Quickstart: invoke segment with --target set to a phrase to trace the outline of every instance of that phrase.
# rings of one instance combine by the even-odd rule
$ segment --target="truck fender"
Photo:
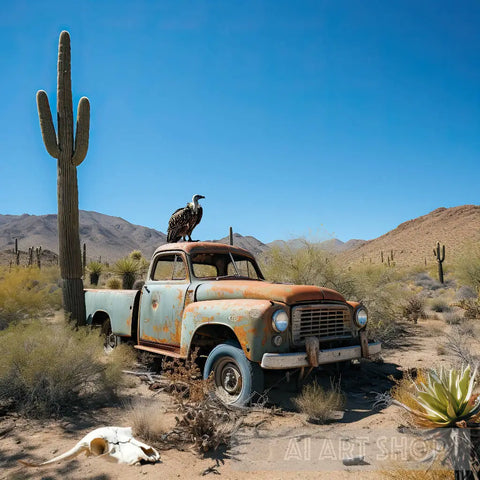
[[[224,300],[213,300],[191,303],[184,309],[181,336],[181,353],[186,356],[190,353],[192,338],[203,328],[208,328],[210,334],[215,335],[216,327],[220,329],[222,334],[219,339],[219,344],[224,340],[226,332],[234,332],[230,339],[236,339],[249,360],[259,362],[265,350],[266,345],[271,335],[271,317],[274,307],[269,300],[239,299],[226,299]]]

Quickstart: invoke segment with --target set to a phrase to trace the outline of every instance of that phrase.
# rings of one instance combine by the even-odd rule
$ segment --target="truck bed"
[[[137,313],[138,297],[139,299],[141,291],[136,290],[85,289],[85,296],[87,324],[95,323],[95,317],[108,315],[111,323],[113,333],[120,336],[132,336],[132,325],[133,315]]]

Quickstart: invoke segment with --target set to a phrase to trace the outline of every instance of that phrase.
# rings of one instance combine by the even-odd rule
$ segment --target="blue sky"
[[[197,239],[219,238],[227,234],[229,225],[239,232],[266,241],[304,236],[314,239],[375,238],[407,220],[441,207],[478,203],[480,164],[480,3],[476,1],[352,1],[226,1],[69,1],[0,1],[1,102],[0,121],[0,214],[43,214],[56,212],[56,161],[47,154],[41,138],[35,100],[36,90],[45,89],[54,108],[56,103],[56,64],[59,33],[65,29],[71,33],[74,110],[81,95],[91,100],[90,149],[79,171],[80,208],[122,217],[131,222],[165,231],[171,213],[197,193],[204,194],[204,219],[193,234]]]

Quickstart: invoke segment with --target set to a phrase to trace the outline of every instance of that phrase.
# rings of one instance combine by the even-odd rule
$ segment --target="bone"
[[[62,454],[49,460],[39,463],[18,460],[22,465],[30,467],[41,467],[61,461],[73,458],[84,452],[88,456],[98,456],[110,461],[132,465],[138,464],[142,460],[147,462],[156,463],[160,458],[159,452],[154,448],[139,441],[134,438],[130,427],[101,427],[89,433],[80,440],[73,448]]]

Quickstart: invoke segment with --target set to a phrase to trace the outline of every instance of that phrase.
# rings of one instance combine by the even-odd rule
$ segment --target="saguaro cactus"
[[[85,307],[82,276],[82,261],[79,234],[79,221],[77,175],[76,167],[84,160],[88,149],[90,114],[90,107],[89,100],[85,97],[81,98],[78,104],[76,130],[74,139],[73,111],[71,83],[71,66],[70,37],[68,32],[63,31],[59,38],[57,84],[57,135],[55,131],[48,99],[46,92],[41,90],[37,94],[37,104],[41,129],[44,143],[48,153],[57,160],[57,171],[59,258],[61,274],[63,281],[63,300],[65,312],[79,325],[85,324]]]
[[[440,283],[444,283],[443,267],[442,265],[445,258],[445,245],[442,246],[442,250],[440,247],[440,243],[438,241],[436,245],[436,248],[433,249],[434,256],[436,257],[438,265],[438,271],[439,279]]]

